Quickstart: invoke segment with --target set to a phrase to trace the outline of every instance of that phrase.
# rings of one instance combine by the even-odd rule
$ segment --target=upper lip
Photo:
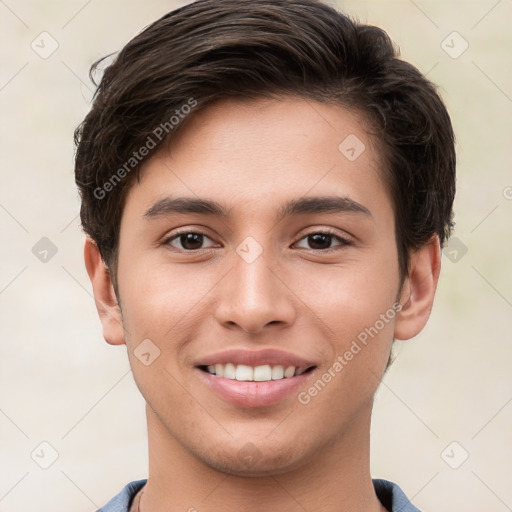
[[[235,365],[242,364],[250,366],[273,365],[292,366],[306,370],[308,368],[315,365],[314,363],[294,354],[281,350],[270,348],[256,350],[238,349],[232,349],[226,350],[202,357],[195,366],[203,366],[232,363]]]

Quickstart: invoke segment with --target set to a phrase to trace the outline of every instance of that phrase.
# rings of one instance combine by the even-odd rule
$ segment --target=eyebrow
[[[294,215],[303,214],[328,213],[355,213],[364,215],[373,218],[370,210],[361,204],[347,197],[335,196],[320,196],[318,197],[308,197],[291,200],[283,205],[278,210],[276,216],[278,220]],[[145,212],[144,217],[149,219],[162,216],[166,216],[174,214],[196,214],[220,217],[226,219],[230,218],[230,209],[220,203],[213,200],[189,197],[167,197],[157,201]]]

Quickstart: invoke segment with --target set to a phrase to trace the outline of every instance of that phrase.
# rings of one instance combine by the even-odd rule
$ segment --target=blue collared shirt
[[[389,512],[420,512],[408,499],[398,485],[392,482],[381,479],[373,479],[373,484],[377,495],[380,501]],[[96,512],[129,512],[132,501],[136,494],[145,484],[147,479],[129,482],[121,491],[120,493],[113,498],[103,507]]]

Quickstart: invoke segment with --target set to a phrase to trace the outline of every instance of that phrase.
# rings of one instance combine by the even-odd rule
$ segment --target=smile
[[[193,362],[197,376],[210,392],[223,401],[238,407],[246,408],[263,407],[275,405],[291,397],[302,389],[314,376],[315,372],[318,368],[318,361],[284,350],[273,347],[261,347],[256,350],[250,350],[245,347],[235,347],[218,352],[203,354]]]
[[[242,364],[235,365],[234,363],[221,364],[217,364],[199,367],[204,371],[216,376],[231,380],[261,382],[284,379],[294,377],[313,369],[313,366],[307,368],[300,368],[293,366],[274,365],[266,364],[253,367],[248,365]]]

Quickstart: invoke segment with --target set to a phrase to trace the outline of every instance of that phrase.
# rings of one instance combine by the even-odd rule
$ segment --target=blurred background
[[[133,382],[125,347],[108,346],[103,339],[82,257],[83,236],[78,222],[79,201],[73,177],[73,131],[87,113],[94,88],[87,75],[92,61],[118,50],[149,23],[186,2],[155,0],[142,1],[100,0],[0,0],[1,65],[0,76],[1,140],[0,163],[0,259],[0,512],[94,512],[130,481],[147,477],[147,441],[143,400]],[[359,20],[382,27],[400,47],[403,58],[411,62],[437,84],[451,114],[457,138],[458,164],[455,234],[443,254],[443,270],[429,325],[414,340],[396,343],[397,358],[377,392],[372,429],[372,476],[396,481],[421,511],[512,511],[512,270],[512,180],[510,146],[512,139],[512,1],[380,0],[329,2]]]

